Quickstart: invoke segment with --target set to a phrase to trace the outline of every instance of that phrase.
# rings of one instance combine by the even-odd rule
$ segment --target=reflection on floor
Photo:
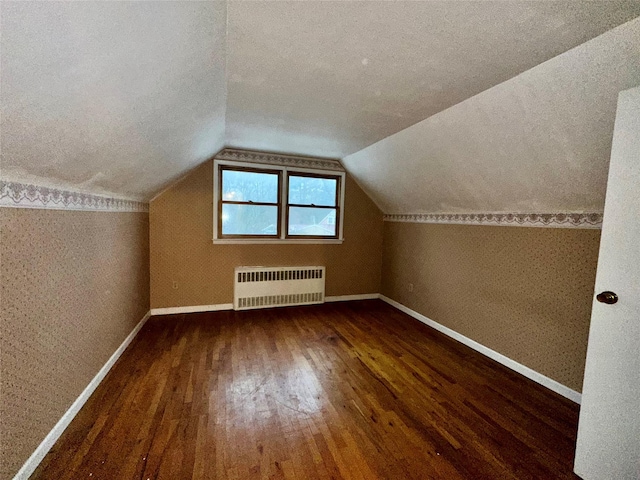
[[[146,325],[40,466],[33,478],[155,479],[344,478],[541,479],[578,478],[571,473],[579,407],[377,300],[315,306],[239,312],[222,312],[154,317]]]

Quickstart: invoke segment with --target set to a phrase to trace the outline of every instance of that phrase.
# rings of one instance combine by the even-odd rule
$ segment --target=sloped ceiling
[[[592,38],[640,13],[640,3],[570,1],[515,1],[321,2],[230,2],[228,6],[228,82],[227,143],[235,146],[331,156],[342,158],[489,88]]]
[[[597,212],[603,210],[609,160],[618,93],[640,84],[640,19],[636,19],[498,85],[343,159],[343,163],[385,213],[578,212]]]
[[[53,184],[95,193],[110,192],[134,198],[148,198],[164,185],[207,159],[224,145],[224,128],[226,97],[225,62],[226,4],[218,2],[3,2],[1,33],[2,176],[9,179]]]
[[[556,2],[312,2],[1,2],[1,175],[4,179],[54,185],[84,191],[148,199],[171,182],[217,152],[223,145],[326,157],[344,157],[465,100],[639,15],[640,2],[620,1],[598,2],[572,0]],[[411,167],[396,156],[372,157],[347,157],[346,165],[386,210],[408,209],[388,192],[398,184],[396,169]],[[421,209],[453,207],[474,210],[497,205],[465,190],[485,187],[483,182],[451,185],[449,197],[436,195],[420,204]],[[551,165],[548,176],[567,174],[561,167]],[[419,162],[436,161],[429,152]],[[567,207],[590,202],[564,202]],[[600,141],[598,152],[609,147]],[[500,106],[502,97],[490,99]],[[523,201],[537,201],[533,194]],[[601,181],[588,187],[600,188]]]

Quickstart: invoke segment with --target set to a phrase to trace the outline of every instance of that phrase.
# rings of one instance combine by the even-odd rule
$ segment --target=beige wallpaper
[[[1,239],[0,244],[1,299],[0,304],[0,478],[9,479],[14,475],[99,370],[149,309],[148,250],[148,214],[0,208]]]
[[[150,206],[151,284],[151,308],[233,303],[233,271],[236,266],[262,265],[266,266],[323,265],[327,267],[326,296],[379,293],[383,228],[382,213],[354,182],[347,176],[345,199],[344,243],[340,245],[216,245],[212,244],[213,162],[210,160],[152,202]],[[175,280],[177,288],[173,288]]]
[[[600,236],[600,230],[420,224],[385,222],[382,293],[416,311],[577,391],[581,391]],[[413,283],[413,291],[409,291],[409,283]]]

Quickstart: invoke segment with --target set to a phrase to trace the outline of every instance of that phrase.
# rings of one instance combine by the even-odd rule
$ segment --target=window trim
[[[344,240],[343,232],[344,218],[345,187],[346,173],[339,171],[303,168],[235,161],[214,159],[213,175],[213,243],[220,244],[341,244]],[[220,173],[223,166],[239,170],[254,170],[269,173],[279,173],[279,190],[278,232],[277,236],[255,236],[243,235],[239,236],[221,235],[221,205],[222,177]],[[327,178],[336,177],[338,181],[337,190],[337,206],[325,208],[336,208],[337,237],[331,237],[288,235],[287,223],[288,219],[288,175],[313,176]]]
[[[230,171],[240,171],[252,173],[259,173],[273,175],[277,175],[277,203],[263,202],[236,202],[223,200],[221,196],[223,175],[218,174],[218,193],[216,197],[217,203],[217,222],[216,227],[220,239],[280,239],[282,232],[282,222],[281,218],[282,214],[281,203],[283,184],[283,172],[278,170],[252,168],[245,168],[227,165],[224,169]],[[273,206],[277,207],[277,233],[273,235],[239,234],[222,234],[222,211],[224,204],[248,205],[261,206]],[[218,171],[221,172],[223,166],[218,166]]]
[[[340,201],[342,189],[342,176],[335,174],[323,173],[317,173],[301,172],[289,169],[288,171],[285,171],[285,185],[286,189],[285,200],[283,204],[285,210],[284,214],[286,218],[283,227],[285,228],[284,235],[285,239],[322,239],[333,240],[341,238],[341,228],[342,220],[340,216],[342,210]],[[336,234],[333,236],[293,235],[288,233],[289,221],[289,212],[291,207],[308,208],[323,208],[336,210]],[[313,178],[336,179],[336,191],[335,206],[317,205],[293,204],[289,202],[289,177],[292,176]]]

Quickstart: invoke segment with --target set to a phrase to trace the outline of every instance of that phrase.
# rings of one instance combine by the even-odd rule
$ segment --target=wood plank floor
[[[38,479],[283,479],[540,479],[575,478],[572,467],[579,407],[379,301],[369,301],[244,312],[223,312],[152,317],[32,476]]]

